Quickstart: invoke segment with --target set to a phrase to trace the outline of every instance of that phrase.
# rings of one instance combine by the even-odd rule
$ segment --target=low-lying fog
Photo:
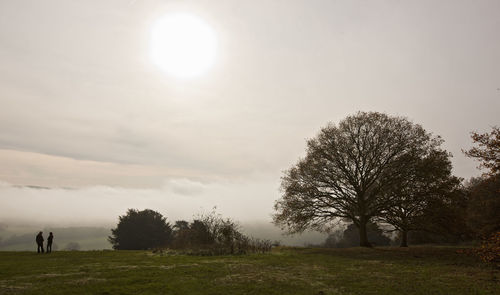
[[[240,224],[243,232],[254,237],[274,240],[278,240],[287,245],[302,245],[310,243],[319,243],[325,240],[325,234],[308,233],[298,236],[287,236],[271,223],[273,210],[273,196],[263,196],[255,193],[263,188],[243,182],[221,183],[210,183],[206,184],[185,179],[169,180],[161,189],[135,189],[98,186],[77,189],[16,186],[5,183],[0,184],[0,250],[29,250],[33,248],[36,233],[41,230],[47,235],[49,231],[53,231],[58,249],[72,248],[76,242],[81,250],[98,249],[106,249],[112,246],[106,241],[111,229],[118,223],[118,216],[124,215],[128,208],[141,209],[153,209],[164,215],[171,224],[179,219],[192,220],[197,214],[211,212],[215,206],[216,211],[224,217],[232,218]],[[278,183],[264,183],[260,186],[269,186],[268,191],[276,192]]]

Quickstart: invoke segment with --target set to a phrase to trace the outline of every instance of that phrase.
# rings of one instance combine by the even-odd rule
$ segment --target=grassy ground
[[[113,251],[55,252],[49,255],[29,252],[0,252],[0,294],[312,294],[316,295],[323,294],[500,294],[497,272],[470,257],[455,253],[456,249],[435,247],[429,248],[416,247],[408,249],[385,248],[381,249],[322,249],[288,248],[275,249],[272,253],[240,256],[201,257],[197,256],[173,255],[162,256],[143,251]]]

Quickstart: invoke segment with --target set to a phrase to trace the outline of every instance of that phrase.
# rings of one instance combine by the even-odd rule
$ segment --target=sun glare
[[[215,62],[217,42],[215,33],[212,28],[199,18],[193,15],[184,13],[166,15],[155,22],[151,31],[150,48],[150,56],[154,64],[169,75],[181,78],[189,78],[198,76],[206,72]]]

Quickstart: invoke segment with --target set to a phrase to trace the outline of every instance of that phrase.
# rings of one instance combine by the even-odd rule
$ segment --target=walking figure
[[[41,230],[36,237],[36,242],[38,247],[37,248],[37,252],[40,253],[44,253],[44,250],[43,245],[44,239],[42,235],[43,232]]]
[[[47,244],[46,251],[47,253],[51,253],[52,251],[52,245],[53,239],[54,237],[52,232],[51,231],[47,239]]]

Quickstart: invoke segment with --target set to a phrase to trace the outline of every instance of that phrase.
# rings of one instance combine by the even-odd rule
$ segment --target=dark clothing
[[[36,236],[36,240],[37,244],[39,244],[43,243],[44,239],[42,235],[42,233],[40,233]]]
[[[44,241],[41,231],[36,237],[36,242],[38,247],[37,248],[37,252],[39,253],[41,253],[39,252],[44,253],[43,242]]]
[[[53,236],[54,235],[50,234],[47,239],[47,245],[46,249],[47,253],[51,253],[52,252],[52,248]]]

